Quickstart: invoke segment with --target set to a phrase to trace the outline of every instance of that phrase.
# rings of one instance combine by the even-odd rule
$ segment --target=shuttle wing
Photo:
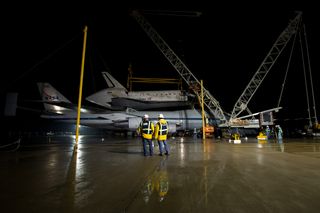
[[[160,109],[164,110],[175,109],[180,109],[189,108],[191,107],[191,103],[186,101],[182,102],[183,101],[172,101],[168,102],[160,101],[145,101],[135,99],[118,97],[112,99],[111,107],[117,109],[124,110],[128,108],[133,108],[137,110],[147,110]]]

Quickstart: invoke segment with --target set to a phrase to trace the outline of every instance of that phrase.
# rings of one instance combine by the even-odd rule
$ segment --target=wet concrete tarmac
[[[169,138],[171,152],[169,156],[157,156],[159,147],[155,146],[155,155],[146,157],[142,156],[142,148],[140,138],[100,138],[92,137],[82,138],[75,153],[72,144],[74,139],[70,137],[53,137],[44,139],[45,143],[27,144],[22,145],[17,152],[0,152],[0,188],[1,212],[161,212],[298,212],[320,212],[320,139],[284,139],[282,143],[275,141],[259,142],[255,139],[243,140],[241,144],[230,143],[226,140],[208,139],[204,142],[200,139],[186,138]]]

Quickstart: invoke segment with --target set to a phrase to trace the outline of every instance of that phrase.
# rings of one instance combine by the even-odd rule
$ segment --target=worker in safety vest
[[[163,154],[163,147],[165,150],[165,154],[168,155],[169,155],[169,147],[167,142],[168,128],[168,124],[166,120],[164,118],[163,114],[159,114],[158,119],[159,119],[156,125],[155,132],[155,138],[158,142],[160,155],[161,157]]]
[[[271,131],[268,125],[267,125],[265,130],[266,132],[267,139],[270,139],[270,133]]]
[[[145,114],[139,126],[137,131],[140,136],[141,134],[143,146],[143,152],[144,156],[147,156],[147,143],[149,147],[149,155],[152,156],[153,154],[153,146],[152,139],[154,131],[154,126],[153,122],[149,121],[149,116],[146,114]]]
[[[276,125],[277,133],[277,138],[278,140],[282,140],[283,132],[282,127],[281,129],[280,125]]]

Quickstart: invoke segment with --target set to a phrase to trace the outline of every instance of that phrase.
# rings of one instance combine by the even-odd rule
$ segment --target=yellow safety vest
[[[140,123],[139,130],[143,138],[148,139],[152,139],[152,138],[154,131],[154,124],[150,121],[143,121]]]
[[[166,120],[165,119],[161,119],[157,122],[156,126],[155,135],[155,139],[160,140],[167,140],[168,128],[168,124]]]

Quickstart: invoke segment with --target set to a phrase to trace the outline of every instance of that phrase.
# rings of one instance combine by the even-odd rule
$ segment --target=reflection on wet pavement
[[[320,205],[318,201],[320,194],[320,140],[290,139],[263,141],[252,139],[244,141],[240,144],[234,144],[222,139],[210,139],[204,140],[189,138],[170,138],[171,156],[142,157],[142,150],[140,138],[83,138],[76,152],[74,151],[72,138],[68,140],[57,138],[46,139],[46,143],[22,145],[18,152],[3,152],[0,156],[1,198],[3,208],[8,212],[152,212],[308,212],[318,212]],[[155,149],[156,155],[158,150],[156,145]]]
[[[166,156],[161,159],[160,164],[154,172],[149,176],[147,178],[141,190],[143,199],[145,203],[148,203],[150,199],[154,198],[160,202],[162,202],[167,194],[169,190],[169,183],[166,165],[166,162],[168,158],[168,156]]]

